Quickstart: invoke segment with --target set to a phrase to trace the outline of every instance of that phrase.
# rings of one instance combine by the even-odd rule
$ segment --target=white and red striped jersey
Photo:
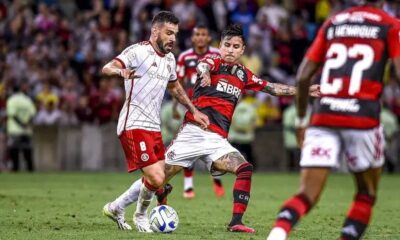
[[[124,83],[126,95],[125,102],[120,112],[117,131],[119,136],[124,130],[141,129],[152,131],[160,131],[160,114],[161,104],[163,99],[167,84],[177,80],[176,71],[176,62],[173,53],[164,54],[157,52],[149,42],[145,41],[132,45],[127,48],[119,55],[114,59],[121,63],[126,68],[136,70],[135,74],[141,78],[131,79],[125,79]]]

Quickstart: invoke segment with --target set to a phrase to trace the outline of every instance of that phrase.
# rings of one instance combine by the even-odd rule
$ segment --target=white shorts
[[[228,153],[239,152],[236,148],[232,147],[230,143],[224,138],[218,134],[213,132],[204,130],[197,126],[189,123],[183,125],[179,132],[168,148],[165,155],[166,164],[187,167],[191,167],[197,160],[201,160],[205,162],[212,175],[219,175],[224,174],[212,170],[212,163]]]
[[[339,167],[340,156],[344,156],[349,170],[353,172],[360,172],[372,168],[382,167],[384,163],[384,138],[382,125],[375,128],[366,130],[344,129],[334,129],[319,127],[311,127],[306,130],[305,137],[300,164],[301,167]]]

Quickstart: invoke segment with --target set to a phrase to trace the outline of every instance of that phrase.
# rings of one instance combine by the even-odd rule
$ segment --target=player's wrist
[[[308,119],[306,117],[302,117],[296,116],[294,125],[295,125],[296,128],[304,128],[308,126]]]

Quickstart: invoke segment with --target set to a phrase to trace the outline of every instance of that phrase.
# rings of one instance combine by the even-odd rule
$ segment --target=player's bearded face
[[[169,23],[165,23],[160,28],[160,30],[157,36],[156,43],[161,52],[165,54],[171,52],[175,44],[176,40],[176,36],[178,32],[178,25],[173,24]]]
[[[227,36],[221,41],[220,46],[220,53],[223,60],[229,63],[237,63],[239,59],[243,54],[245,47],[243,42],[241,38],[237,36],[231,37]]]

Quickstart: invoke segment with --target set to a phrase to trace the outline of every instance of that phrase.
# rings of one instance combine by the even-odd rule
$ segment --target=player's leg
[[[213,176],[212,179],[213,180],[214,192],[216,196],[216,197],[220,198],[224,196],[225,192],[224,188],[222,184],[221,176]]]
[[[166,162],[164,169],[165,178],[164,182],[164,186],[160,192],[160,190],[156,192],[157,199],[158,205],[166,205],[167,203],[167,196],[171,193],[172,189],[172,184],[171,186],[168,182],[179,172],[184,168],[181,166],[175,165],[171,165],[167,163]]]
[[[195,197],[194,187],[193,182],[194,166],[189,166],[191,167],[184,168],[184,188],[183,197],[187,199],[191,199]]]
[[[228,231],[239,232],[253,233],[256,231],[251,228],[244,225],[242,221],[243,214],[245,213],[250,197],[251,184],[251,180],[253,172],[253,166],[245,160],[243,156],[239,152],[235,151],[224,155],[217,160],[213,162],[212,166],[212,170],[217,171],[225,172],[229,172],[235,174],[236,178],[233,189],[233,204],[232,217],[231,221],[228,226]]]
[[[384,150],[384,140],[383,129],[380,127],[369,130],[361,131],[349,130],[343,131],[345,146],[345,151],[349,169],[353,172],[356,186],[356,193],[354,199],[348,212],[341,231],[341,239],[349,240],[356,239],[361,239],[369,223],[376,197],[378,185],[382,169],[384,165],[384,158],[383,154]]]
[[[341,232],[341,240],[352,240],[361,239],[365,231],[368,226],[371,216],[377,193],[377,190],[382,168],[373,168],[366,171],[354,174],[355,181],[357,189],[356,188],[357,192],[352,203],[345,220]]]
[[[103,208],[103,214],[111,219],[117,223],[118,227],[122,230],[130,230],[132,229],[130,225],[126,223],[124,215],[126,208],[133,203],[137,201],[142,183],[143,179],[140,178],[134,182],[126,191],[119,196],[113,201],[106,204]]]
[[[140,190],[138,198],[136,210],[134,214],[134,221],[135,225],[140,232],[151,232],[149,221],[148,222],[147,210],[154,196],[156,191],[163,186],[164,178],[165,178],[164,171],[164,161],[160,161],[150,165],[142,168],[143,176],[144,174],[143,182],[140,187]]]
[[[313,206],[317,203],[320,196],[324,187],[331,168],[305,168],[301,170],[300,188],[298,193],[286,200],[279,212],[278,216],[270,233],[266,240],[285,240],[290,232],[293,228],[303,216],[307,214]]]
[[[331,168],[337,165],[337,162],[341,147],[341,140],[337,131],[335,130],[323,128],[310,128],[306,130],[305,137],[300,164],[302,168],[300,178],[300,187],[298,193],[285,201],[279,212],[276,220],[271,231],[268,236],[267,240],[285,240],[293,228],[303,216],[307,214],[310,210],[317,202],[321,194],[324,187]]]

